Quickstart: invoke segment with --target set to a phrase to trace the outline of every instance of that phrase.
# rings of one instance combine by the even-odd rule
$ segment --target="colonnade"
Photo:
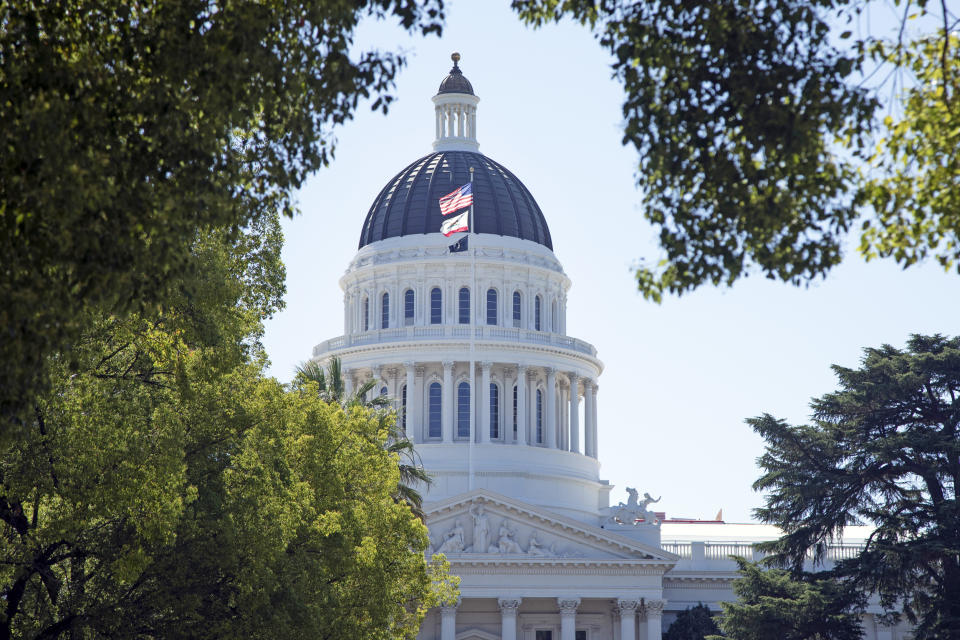
[[[597,458],[597,395],[599,387],[596,381],[572,371],[563,371],[554,367],[538,367],[522,364],[480,361],[474,378],[477,388],[472,390],[471,401],[475,424],[474,441],[482,443],[496,442],[522,444],[569,451]],[[374,376],[380,383],[373,393],[385,392],[395,399],[407,435],[416,443],[440,442],[447,443],[463,440],[455,423],[457,403],[456,385],[469,380],[469,363],[444,359],[440,363],[407,361],[402,364],[343,370],[348,396],[364,380]],[[430,433],[430,407],[429,386],[440,383],[441,392],[439,433]],[[581,446],[580,402],[582,394],[584,404]],[[496,386],[497,400],[491,404],[491,385]],[[492,421],[491,411],[495,408],[499,415]],[[516,390],[516,402],[514,407],[514,386]]]
[[[476,106],[460,103],[449,103],[447,104],[438,104],[435,109],[436,115],[436,138],[438,142],[448,138],[466,138],[475,141],[477,137],[476,128]]]
[[[615,600],[611,612],[615,640],[662,640],[662,616],[665,600],[624,597]],[[565,597],[556,599],[559,626],[559,637],[553,640],[576,640],[577,622],[577,615],[582,599]],[[518,640],[518,614],[523,598],[505,597],[497,600],[501,616],[501,640]],[[456,640],[456,616],[461,600],[453,604],[441,607],[440,640]],[[554,628],[547,628],[551,636],[553,635]]]

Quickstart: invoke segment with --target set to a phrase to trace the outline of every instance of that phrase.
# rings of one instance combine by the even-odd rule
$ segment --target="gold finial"
[[[451,54],[451,58],[454,63],[455,68],[456,67],[461,57],[459,53],[455,52]]]

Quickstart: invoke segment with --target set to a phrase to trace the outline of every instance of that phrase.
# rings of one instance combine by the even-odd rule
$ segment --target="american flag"
[[[473,205],[472,182],[469,182],[450,193],[440,198],[439,203],[442,214],[446,216],[469,206]]]

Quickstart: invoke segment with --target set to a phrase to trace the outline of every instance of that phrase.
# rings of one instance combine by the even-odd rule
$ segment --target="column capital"
[[[521,603],[522,599],[520,598],[498,598],[498,606],[501,612],[509,614],[510,613],[516,613]]]
[[[618,599],[616,605],[617,609],[621,615],[633,615],[641,605],[640,599]]]
[[[425,367],[423,366],[417,366],[414,368],[415,374],[416,376],[421,377],[425,374]]]
[[[544,370],[547,376],[553,376],[557,373],[557,369],[554,367],[544,367]]]
[[[389,367],[385,369],[387,373],[390,378],[394,378],[398,375],[399,371],[400,370],[396,367]]]
[[[407,369],[411,369],[415,367],[415,362],[413,361],[405,361],[401,364]]]
[[[574,385],[578,383],[580,376],[575,372],[567,372],[567,376],[569,381],[571,385]]]
[[[505,367],[503,370],[504,377],[507,378],[511,378],[515,376],[517,372],[515,368],[511,367]]]
[[[528,369],[528,365],[524,364],[518,364],[517,369],[520,375],[522,375],[526,373]]]
[[[581,602],[581,598],[557,598],[557,601],[561,614],[575,614]]]
[[[441,363],[445,370],[446,369],[450,369],[454,366],[454,361],[450,361],[446,360]]]
[[[462,599],[459,597],[452,603],[444,604],[440,606],[441,611],[446,614],[455,613],[461,603]]]
[[[644,605],[643,607],[645,615],[652,617],[661,617],[666,603],[666,601],[661,599],[656,599],[652,600],[644,600]]]
[[[489,371],[492,366],[492,362],[485,361],[481,361],[479,364],[481,368],[481,370],[488,371]]]

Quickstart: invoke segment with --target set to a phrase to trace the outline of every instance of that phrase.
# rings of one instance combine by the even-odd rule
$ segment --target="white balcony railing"
[[[663,541],[660,546],[664,550],[677,555],[684,559],[705,560],[726,560],[732,555],[758,560],[765,555],[755,548],[754,543],[733,541],[713,542],[709,541],[697,542]],[[856,557],[863,549],[863,544],[830,544],[824,556],[824,562],[835,562]],[[807,555],[812,561],[812,554]]]
[[[383,329],[336,337],[316,345],[312,351],[315,357],[331,352],[351,347],[428,339],[462,341],[470,339],[471,326],[462,325],[431,325],[427,326],[412,326]],[[473,327],[475,340],[560,347],[596,358],[596,349],[587,342],[559,334],[516,328],[483,325]]]

